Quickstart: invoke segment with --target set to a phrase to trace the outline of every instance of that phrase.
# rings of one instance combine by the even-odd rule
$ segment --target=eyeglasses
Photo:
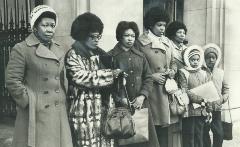
[[[89,37],[93,40],[100,40],[102,36],[101,34],[97,35],[91,35],[93,34],[89,35]]]

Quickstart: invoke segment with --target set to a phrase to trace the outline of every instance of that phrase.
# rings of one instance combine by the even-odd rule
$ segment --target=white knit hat
[[[32,30],[33,28],[33,27],[35,23],[35,22],[41,15],[42,14],[45,12],[51,12],[55,14],[56,16],[56,24],[57,26],[58,19],[55,11],[50,7],[46,5],[40,5],[36,7],[32,10],[32,11],[30,15],[30,25]]]

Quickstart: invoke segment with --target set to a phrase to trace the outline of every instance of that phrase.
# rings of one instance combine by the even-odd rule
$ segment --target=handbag
[[[110,108],[110,110],[107,115],[107,118],[103,127],[103,134],[106,138],[113,139],[122,139],[131,137],[135,135],[135,125],[131,115],[133,110],[131,108],[130,101],[129,101],[126,89],[125,84],[123,85],[127,100],[128,108],[124,107],[116,107]]]
[[[222,121],[223,133],[223,139],[226,140],[232,140],[233,138],[232,128],[233,128],[232,118],[231,115],[230,108],[229,99],[228,101],[228,109],[230,117],[230,122]]]
[[[183,103],[179,102],[178,98],[173,94],[169,96],[169,106],[170,110],[173,115],[183,115],[186,111],[186,107]]]
[[[127,145],[132,144],[145,142],[149,141],[149,134],[148,119],[149,121],[148,112],[148,108],[141,108],[143,109],[135,110],[135,111],[134,115],[132,117],[135,123],[135,128],[136,134],[134,136],[127,139],[119,139],[118,142],[119,145]]]

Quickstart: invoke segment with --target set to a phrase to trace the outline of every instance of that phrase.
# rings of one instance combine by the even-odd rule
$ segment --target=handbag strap
[[[228,109],[230,116],[231,124],[232,122],[232,118],[230,108],[230,103],[228,98]]]
[[[123,80],[122,78],[123,82],[123,85],[124,91],[126,95],[127,102],[128,106],[128,108],[132,114],[133,112],[133,110],[132,110],[129,98],[128,93],[126,87],[126,79],[123,75]]]

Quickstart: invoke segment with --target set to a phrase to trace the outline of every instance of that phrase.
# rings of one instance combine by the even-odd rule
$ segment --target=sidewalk
[[[6,118],[4,117],[0,119],[0,147],[11,147],[13,133],[14,127],[14,118]]]

